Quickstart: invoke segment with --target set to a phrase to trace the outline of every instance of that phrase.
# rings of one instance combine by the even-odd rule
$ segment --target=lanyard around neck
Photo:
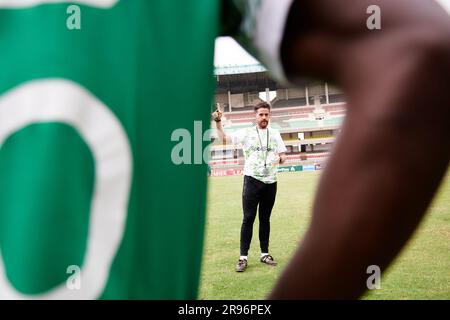
[[[267,161],[268,152],[269,136],[269,129],[267,129],[267,139],[266,150],[264,162],[264,167],[266,167]],[[259,132],[258,128],[256,125],[256,129],[258,136],[261,148],[262,151],[263,149],[263,147],[261,138]]]

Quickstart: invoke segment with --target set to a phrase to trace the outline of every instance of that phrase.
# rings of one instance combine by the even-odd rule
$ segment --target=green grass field
[[[271,220],[271,237],[270,252],[280,262],[276,268],[259,263],[258,219],[255,223],[252,243],[249,254],[249,266],[243,274],[234,271],[239,253],[239,238],[242,215],[241,206],[242,177],[210,177],[209,186],[205,251],[202,270],[199,298],[208,300],[223,299],[237,300],[246,299],[264,299],[288,261],[300,239],[305,232],[309,222],[314,192],[319,179],[320,172],[279,173],[278,193]],[[450,299],[450,175],[447,175],[427,215],[413,238],[386,274],[382,274],[381,289],[368,292],[364,299]]]

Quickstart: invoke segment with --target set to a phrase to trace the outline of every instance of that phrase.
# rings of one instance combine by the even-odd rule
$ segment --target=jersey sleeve
[[[277,148],[277,152],[278,154],[282,153],[286,153],[287,151],[287,149],[281,136],[279,132],[277,132],[276,136]]]
[[[229,134],[230,137],[232,141],[232,145],[233,144],[237,146],[242,145],[244,142],[246,134],[246,130],[244,129],[239,129],[241,130],[237,130]]]
[[[288,16],[293,0],[222,0],[222,35],[232,36],[236,40],[248,51],[265,65],[274,78],[280,82],[287,83],[286,76],[281,59],[281,46]]]

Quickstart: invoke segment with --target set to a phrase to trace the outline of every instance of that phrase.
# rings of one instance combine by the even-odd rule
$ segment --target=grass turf
[[[253,237],[249,254],[249,266],[243,274],[233,271],[239,255],[239,240],[242,215],[241,197],[243,177],[211,177],[209,183],[206,235],[199,299],[248,300],[264,299],[270,290],[292,254],[305,231],[309,223],[314,194],[319,178],[320,172],[279,173],[277,199],[272,213],[271,224],[270,252],[280,264],[276,267],[267,266],[259,262],[258,220],[255,221]],[[447,175],[425,219],[411,241],[397,258],[395,262],[381,279],[381,289],[368,291],[364,299],[450,299],[450,175]]]

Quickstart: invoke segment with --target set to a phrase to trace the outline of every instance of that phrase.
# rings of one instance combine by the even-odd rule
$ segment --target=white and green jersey
[[[244,175],[250,176],[267,184],[270,184],[276,182],[277,163],[278,154],[287,152],[287,150],[279,132],[279,131],[270,127],[266,129],[260,129],[255,126],[238,130],[230,134],[234,144],[242,147],[245,159],[244,171]]]
[[[290,0],[225,1],[211,0],[74,0],[69,3],[65,0],[0,0],[0,298],[88,299],[194,299],[197,295],[204,232],[207,164],[177,164],[172,161],[172,150],[178,142],[171,139],[174,130],[185,129],[195,137],[194,121],[210,122],[210,106],[214,92],[213,59],[215,38],[221,34],[233,34],[251,47],[280,76],[279,47]],[[263,35],[271,25],[274,32],[265,41]]]

